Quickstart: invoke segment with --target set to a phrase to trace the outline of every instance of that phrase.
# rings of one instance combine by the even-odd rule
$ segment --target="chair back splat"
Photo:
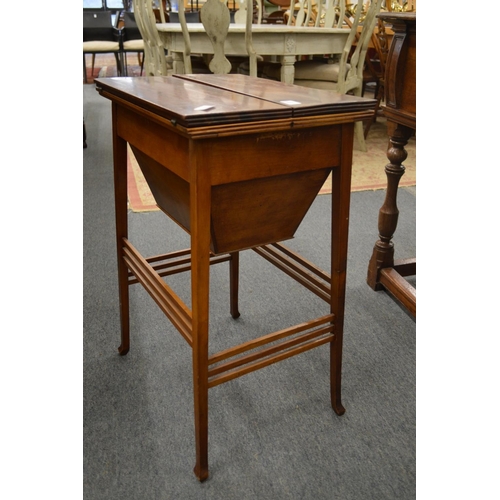
[[[212,44],[214,51],[214,56],[209,64],[209,68],[213,73],[224,74],[230,73],[231,69],[231,64],[225,56],[224,49],[224,44],[228,33],[230,21],[230,14],[227,5],[218,0],[207,0],[201,9],[200,14],[201,20],[207,34]]]
[[[372,36],[376,22],[376,17],[380,11],[382,0],[372,0],[366,15],[363,15],[363,0],[358,0],[357,6],[354,19],[351,23],[347,20],[351,27],[351,31],[341,56],[339,78],[337,91],[341,93],[346,93],[353,90],[355,95],[361,96],[363,80],[363,70],[368,44]],[[353,52],[352,49],[355,41],[356,44]]]
[[[156,28],[156,19],[154,14],[151,0],[133,0],[135,19],[141,34],[144,41],[144,58],[145,74],[148,76],[165,76],[171,73],[167,65],[167,61],[164,48]]]
[[[212,44],[214,52],[214,56],[209,64],[209,68],[212,73],[219,74],[226,74],[231,72],[232,68],[231,62],[227,58],[224,51],[224,46],[227,36],[231,19],[229,9],[226,3],[219,0],[207,0],[200,10],[200,18],[206,32]],[[250,76],[257,76],[257,55],[254,49],[252,41],[253,7],[251,9],[247,8],[247,2],[253,5],[252,0],[242,0],[242,12],[234,18],[240,23],[245,15],[245,39],[247,54],[249,58],[249,72]],[[179,2],[179,19],[183,34],[185,47],[183,56],[185,71],[187,74],[192,73],[190,36],[183,3]]]

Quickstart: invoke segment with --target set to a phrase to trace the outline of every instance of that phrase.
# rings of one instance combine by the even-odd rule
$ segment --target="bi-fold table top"
[[[235,74],[221,75],[205,74],[141,77],[100,78],[95,80],[97,90],[120,98],[187,128],[267,120],[293,118],[354,112],[366,112],[374,109],[375,100],[340,94],[329,91],[285,84],[281,82]]]

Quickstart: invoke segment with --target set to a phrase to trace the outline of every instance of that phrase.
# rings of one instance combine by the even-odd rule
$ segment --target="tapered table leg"
[[[130,346],[129,299],[128,269],[123,258],[123,239],[128,237],[127,200],[127,142],[117,135],[116,110],[117,105],[113,102],[113,147],[114,169],[115,207],[115,218],[118,272],[119,296],[120,317],[121,331],[121,343],[118,349],[120,355],[127,355]]]
[[[230,310],[231,316],[235,319],[239,317],[240,315],[238,304],[239,278],[239,252],[231,253],[230,266]]]
[[[203,155],[194,153],[190,164],[191,179],[190,190],[191,244],[191,262],[193,337],[192,353],[193,363],[193,383],[196,453],[196,462],[193,472],[201,482],[208,478],[208,361],[209,305],[210,227],[210,212],[211,196],[210,173],[202,161]]]
[[[342,138],[343,146],[340,167],[332,169],[332,217],[331,240],[331,311],[335,316],[334,340],[330,344],[331,401],[332,407],[337,414],[341,415],[345,413],[345,409],[341,401],[341,379],[345,297],[347,261],[350,197],[350,191],[352,163],[352,148],[354,133],[354,123],[342,126]]]

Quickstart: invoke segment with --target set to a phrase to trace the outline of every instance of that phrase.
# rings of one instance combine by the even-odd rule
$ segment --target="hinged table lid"
[[[236,74],[221,75],[207,74],[174,76],[101,78],[95,79],[98,92],[105,92],[142,107],[187,128],[236,123],[293,118],[374,110],[375,100],[340,94],[335,92],[290,85],[275,81]]]

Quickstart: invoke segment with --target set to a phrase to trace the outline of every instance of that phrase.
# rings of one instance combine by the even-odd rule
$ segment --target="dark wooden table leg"
[[[127,200],[127,142],[118,136],[116,118],[117,105],[113,103],[113,147],[114,169],[115,205],[115,215],[119,292],[121,332],[121,344],[118,349],[119,352],[122,356],[128,353],[130,346],[129,301],[128,269],[124,261],[123,240],[128,237]]]
[[[400,179],[404,173],[405,169],[402,163],[407,159],[407,153],[405,147],[409,139],[413,135],[414,130],[399,124],[390,137],[387,157],[390,162],[385,168],[387,179],[387,187],[385,201],[379,212],[378,226],[379,234],[379,239],[375,244],[369,264],[367,278],[367,283],[372,289],[377,290],[383,288],[380,283],[380,271],[384,268],[389,268],[394,266],[394,246],[392,239],[397,227],[399,212],[397,205],[397,192]]]
[[[354,124],[349,124],[342,127],[342,139],[343,147],[340,167],[332,169],[332,217],[331,240],[331,311],[335,316],[335,337],[330,345],[331,401],[332,407],[337,414],[341,415],[345,413],[345,409],[341,401],[341,383],[343,336],[347,258],[350,202],[350,189],[352,165],[352,147],[354,135]]]
[[[211,197],[210,172],[204,163],[202,154],[193,153],[195,157],[191,159],[190,171],[191,175],[190,191],[191,245],[192,326],[193,343],[192,347],[194,408],[196,452],[196,461],[194,472],[199,481],[207,480],[209,474],[208,469],[208,347],[209,325],[209,287],[210,245],[210,215]]]
[[[239,252],[235,252],[230,254],[231,255],[230,266],[230,310],[231,316],[235,319],[240,316],[238,305],[239,276]]]

